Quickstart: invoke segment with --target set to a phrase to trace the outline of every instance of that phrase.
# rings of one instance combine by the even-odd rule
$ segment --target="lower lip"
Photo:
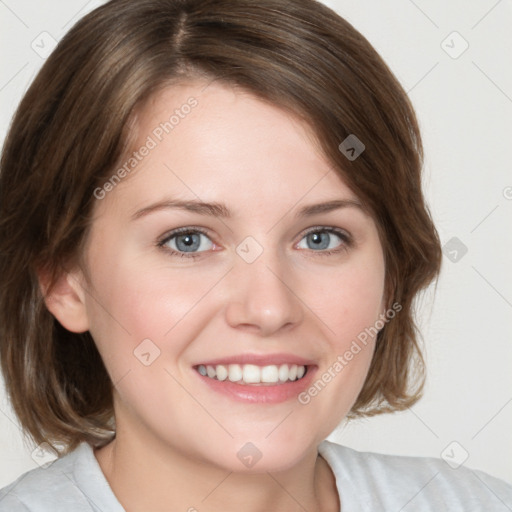
[[[262,385],[240,384],[227,380],[221,381],[201,375],[197,370],[193,370],[200,379],[213,390],[229,397],[236,401],[248,403],[268,403],[268,404],[285,402],[293,398],[296,400],[299,394],[309,387],[317,368],[316,366],[308,366],[307,373],[302,379],[274,385],[268,384]]]

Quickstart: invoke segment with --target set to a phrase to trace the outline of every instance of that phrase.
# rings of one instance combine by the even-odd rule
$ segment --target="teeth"
[[[243,375],[242,380],[247,383],[261,383],[261,369],[257,366],[248,364],[243,366],[242,373]]]
[[[276,383],[278,380],[279,370],[277,366],[276,365],[272,365],[270,366],[266,366],[261,369],[261,382],[268,383]]]
[[[242,369],[239,365],[235,364],[233,365],[229,365],[228,370],[228,379],[232,382],[236,382],[242,380]],[[220,366],[222,365],[217,365]]]
[[[281,382],[294,381],[302,378],[306,372],[306,366],[293,364],[271,365],[261,367],[256,365],[248,364],[242,365],[234,364],[228,365],[218,365],[214,366],[210,365],[199,365],[196,370],[203,376],[222,381],[227,380],[244,384],[276,383]]]
[[[228,371],[225,366],[218,365],[216,368],[216,376],[218,380],[223,381],[228,377]]]

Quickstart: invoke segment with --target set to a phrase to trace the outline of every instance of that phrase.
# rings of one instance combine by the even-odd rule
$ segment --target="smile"
[[[203,376],[214,380],[235,382],[244,385],[269,385],[284,384],[288,382],[293,382],[302,379],[307,372],[307,366],[294,364],[285,364],[260,366],[252,364],[230,364],[228,365],[219,364],[215,365],[198,365],[195,369]]]

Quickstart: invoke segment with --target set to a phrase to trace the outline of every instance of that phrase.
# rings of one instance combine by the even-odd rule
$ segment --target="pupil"
[[[189,253],[188,249],[198,249],[200,245],[199,235],[195,234],[186,234],[178,236],[176,240],[176,244],[179,250],[184,250]]]
[[[325,249],[329,244],[328,237],[327,233],[312,233],[310,236],[313,243],[315,245],[320,248]]]

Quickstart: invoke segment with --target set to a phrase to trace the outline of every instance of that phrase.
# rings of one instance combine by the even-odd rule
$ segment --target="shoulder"
[[[328,462],[335,475],[341,500],[345,499],[345,505],[354,502],[366,503],[369,509],[415,511],[449,510],[454,511],[510,512],[512,508],[512,485],[500,479],[491,476],[484,472],[461,466],[454,469],[443,460],[436,458],[389,455],[370,452],[362,452],[325,440],[319,447],[319,452]]]
[[[82,445],[74,451],[56,460],[46,467],[39,467],[25,473],[13,482],[0,490],[0,512],[44,512],[49,511],[56,512],[72,510],[78,512],[91,512],[91,508],[83,493],[77,485],[74,476],[77,463],[83,462],[84,454],[88,447]]]

